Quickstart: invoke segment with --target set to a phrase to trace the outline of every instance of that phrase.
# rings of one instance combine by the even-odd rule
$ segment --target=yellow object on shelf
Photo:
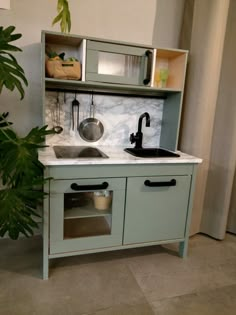
[[[97,210],[108,210],[110,206],[112,198],[111,196],[98,196],[94,195],[94,205]]]
[[[169,73],[169,70],[165,68],[161,68],[156,70],[155,79],[155,85],[160,88],[164,88],[166,87]]]

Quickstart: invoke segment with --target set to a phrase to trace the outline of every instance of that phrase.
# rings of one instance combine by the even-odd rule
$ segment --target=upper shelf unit
[[[185,51],[178,50],[156,49],[155,67],[153,87],[157,88],[161,88],[179,90],[183,90],[184,86],[186,68],[187,64],[187,52]]]
[[[183,50],[163,49],[159,49],[154,47],[113,41],[107,41],[95,38],[91,38],[74,35],[44,31],[42,32],[43,70],[45,89],[77,90],[109,92],[130,94],[157,95],[164,95],[183,91],[185,77],[187,58],[188,52]],[[55,56],[55,53],[59,55],[64,53],[64,61]]]

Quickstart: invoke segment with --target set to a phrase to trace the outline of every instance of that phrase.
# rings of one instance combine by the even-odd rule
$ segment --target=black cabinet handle
[[[176,186],[176,180],[174,179],[169,180],[171,181],[155,182],[151,182],[150,180],[146,180],[144,181],[144,185],[150,187],[161,187]]]
[[[103,184],[92,185],[94,184],[90,185],[79,185],[75,183],[72,183],[70,187],[71,187],[71,189],[76,191],[93,190],[101,190],[105,189],[110,185],[106,182],[101,183]]]
[[[148,85],[150,83],[151,79],[152,63],[152,61],[153,57],[152,59],[153,54],[152,51],[148,50],[145,53],[146,56],[148,60],[147,61],[147,67],[146,78],[144,78],[143,83],[144,85]]]

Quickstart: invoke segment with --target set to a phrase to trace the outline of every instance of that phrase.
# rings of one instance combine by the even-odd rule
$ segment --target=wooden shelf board
[[[145,95],[158,97],[165,97],[167,94],[178,93],[182,91],[180,89],[164,88],[163,89],[150,87],[139,86],[116,84],[110,84],[106,83],[82,81],[70,80],[61,80],[49,78],[45,78],[45,82],[46,90],[50,90],[73,91],[77,90],[86,91],[91,91],[109,93],[127,94],[134,95],[132,94]]]
[[[161,49],[157,49],[157,58],[165,58],[170,59],[175,58],[179,56],[183,56],[182,55],[186,56],[187,52],[186,51],[170,50]]]
[[[90,204],[90,205],[82,207],[80,207],[69,209],[64,211],[64,219],[83,218],[88,217],[92,217],[105,216],[111,214],[111,209],[105,210],[98,210],[94,208],[92,204]]]
[[[84,218],[76,219],[64,220],[64,239],[78,238],[83,237],[97,236],[106,235],[110,235],[111,233],[111,229],[104,217],[97,217],[95,218]]]
[[[46,33],[45,36],[45,43],[48,44],[55,44],[73,46],[79,46],[81,43],[83,39],[76,36],[69,35],[63,34],[50,34]]]

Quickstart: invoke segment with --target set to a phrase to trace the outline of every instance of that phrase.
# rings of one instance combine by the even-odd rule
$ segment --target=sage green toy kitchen
[[[197,164],[201,163],[201,159],[177,151],[186,66],[188,52],[183,50],[159,48],[58,33],[42,31],[43,110],[44,122],[57,132],[46,139],[48,146],[39,153],[40,160],[46,167],[44,176],[52,178],[45,185],[44,189],[48,194],[44,201],[43,222],[44,251],[43,268],[43,278],[48,279],[49,261],[54,258],[169,243],[179,242],[179,256],[185,257],[187,252],[192,203]],[[57,60],[61,68],[57,75],[45,73],[45,62]],[[48,60],[48,50],[55,56]],[[63,59],[56,57],[63,53]]]

